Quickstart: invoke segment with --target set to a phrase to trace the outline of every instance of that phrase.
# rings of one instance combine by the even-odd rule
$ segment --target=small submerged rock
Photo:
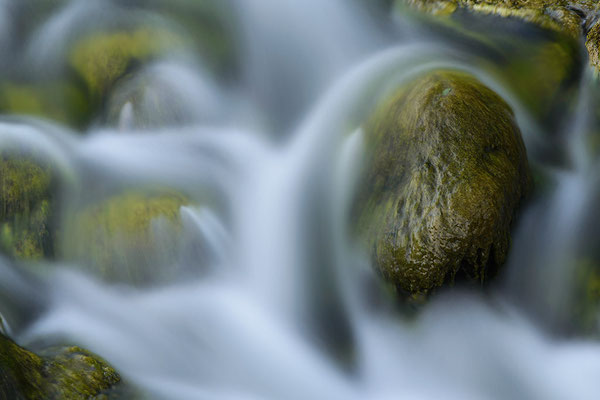
[[[444,284],[453,282],[458,273],[468,280],[481,282],[492,276],[505,261],[510,244],[510,228],[516,210],[529,189],[530,179],[525,148],[511,109],[499,96],[469,75],[454,71],[436,71],[420,78],[399,90],[389,99],[380,105],[365,127],[368,158],[364,183],[357,201],[358,230],[370,250],[375,265],[382,275],[404,292],[414,295],[425,294]]]
[[[48,348],[39,355],[29,351],[18,345],[8,337],[0,334],[0,398],[4,399],[27,400],[57,400],[106,398],[104,392],[119,384],[121,379],[118,373],[108,364],[97,356],[76,346]]]

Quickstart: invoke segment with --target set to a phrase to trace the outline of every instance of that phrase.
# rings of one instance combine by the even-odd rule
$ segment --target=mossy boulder
[[[78,347],[59,347],[46,349],[39,355],[29,351],[20,346],[4,335],[0,334],[0,398],[4,399],[25,400],[44,400],[97,399],[104,398],[104,392],[120,382],[121,378],[117,372],[103,360],[91,353]]]
[[[469,75],[454,71],[436,71],[419,78],[396,92],[392,97],[381,104],[365,126],[366,143],[368,156],[364,182],[355,205],[358,231],[372,254],[373,263],[385,278],[395,284],[401,291],[415,296],[426,294],[445,283],[452,283],[458,273],[469,281],[481,282],[493,275],[506,259],[510,243],[510,228],[517,208],[529,189],[530,179],[525,148],[511,109],[499,96]]]
[[[53,194],[56,183],[49,165],[22,155],[14,154],[12,155],[0,155],[0,251],[6,255],[19,259],[34,260],[52,256],[54,249],[54,236],[51,229],[53,214]]]
[[[165,191],[147,192],[133,191],[112,197],[98,203],[86,206],[69,217],[62,247],[64,254],[67,258],[85,266],[93,273],[109,281],[122,281],[137,284],[149,283],[170,272],[165,267],[174,262],[178,252],[178,237],[181,231],[180,207],[190,203],[187,197],[175,192]]]
[[[521,42],[518,57],[509,57],[506,61],[494,67],[498,69],[495,74],[506,86],[511,88],[525,106],[542,119],[542,124],[546,122],[555,123],[554,118],[558,110],[564,109],[576,91],[577,87],[576,83],[580,70],[580,57],[574,42],[557,41],[542,41],[529,44]]]
[[[401,9],[407,7],[438,16],[449,16],[455,13],[466,10],[477,14],[494,15],[519,19],[546,29],[561,33],[577,41],[587,36],[586,44],[588,51],[590,64],[596,68],[600,67],[598,56],[600,43],[599,39],[597,19],[600,14],[600,4],[593,0],[396,0],[395,4],[396,8]]]
[[[0,62],[3,78],[0,84],[0,112],[7,114],[23,114],[50,119],[83,131],[92,123],[102,123],[100,117],[105,115],[109,96],[117,83],[130,77],[149,63],[158,60],[178,58],[197,61],[195,55],[200,55],[201,61],[216,77],[229,80],[237,68],[236,64],[234,13],[232,7],[219,0],[176,0],[166,3],[162,1],[114,0],[105,5],[98,4],[90,9],[98,12],[82,12],[81,18],[68,22],[68,29],[59,35],[60,45],[51,45],[52,51],[44,51],[43,39],[36,37],[53,23],[48,19],[52,12],[66,12],[59,7],[68,7],[66,0],[54,1],[24,0],[13,7],[15,23],[22,37],[29,38],[26,51],[20,46],[13,46],[14,54],[6,59],[11,62]],[[104,18],[96,18],[101,10]],[[31,32],[36,27],[45,29]],[[48,27],[42,25],[46,20]]]
[[[585,17],[584,11],[590,6],[587,1],[546,0],[399,0],[395,3],[400,7],[407,5],[426,12],[438,15],[449,15],[460,9],[467,9],[477,13],[498,15],[504,17],[511,17],[518,18],[545,28],[565,33],[574,38],[579,38],[584,33],[582,27]]]

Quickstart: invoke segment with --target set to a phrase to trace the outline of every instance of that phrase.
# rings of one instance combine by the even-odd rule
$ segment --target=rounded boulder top
[[[357,200],[358,229],[372,254],[374,264],[384,277],[409,294],[425,294],[446,283],[452,283],[458,273],[471,281],[482,282],[495,273],[505,261],[510,242],[510,227],[519,204],[528,191],[530,180],[526,151],[511,109],[499,96],[470,75],[454,71],[435,71],[419,78],[402,88],[381,104],[365,126],[368,158],[364,182]]]

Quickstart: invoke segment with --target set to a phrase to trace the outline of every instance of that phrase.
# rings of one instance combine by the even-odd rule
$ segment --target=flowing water
[[[65,213],[78,211],[91,202],[131,188],[162,187],[187,193],[194,201],[178,210],[182,230],[177,247],[169,244],[169,228],[155,220],[156,247],[144,262],[145,285],[130,284],[127,272],[107,281],[90,266],[59,255],[26,273],[9,260],[1,260],[0,296],[8,328],[19,343],[26,344],[55,337],[77,343],[103,356],[132,384],[156,399],[597,399],[600,394],[600,343],[560,334],[568,322],[573,286],[571,260],[596,246],[594,225],[599,178],[596,157],[584,141],[594,126],[593,76],[585,71],[575,100],[563,117],[564,157],[576,162],[542,167],[556,182],[552,189],[534,199],[522,214],[514,234],[510,261],[494,286],[484,293],[456,289],[437,296],[415,317],[400,312],[370,268],[368,259],[352,239],[350,211],[360,172],[363,142],[360,126],[381,96],[420,73],[441,67],[467,70],[503,96],[513,107],[532,160],[548,132],[491,68],[481,67],[479,52],[454,46],[398,17],[395,23],[353,1],[233,0],[228,17],[238,38],[239,78],[233,82],[216,79],[205,61],[192,52],[169,56],[144,67],[117,93],[124,98],[140,84],[147,84],[156,96],[165,96],[169,112],[165,123],[138,125],[131,102],[123,101],[114,125],[94,121],[83,135],[58,125],[29,118],[5,118],[0,125],[0,143],[4,149],[27,148],[53,164],[64,182],[59,200]],[[174,23],[165,15],[121,1],[65,1],[33,30],[18,52],[2,39],[0,46],[38,75],[59,67],[65,44],[89,25],[108,26],[117,18],[146,23]],[[0,1],[0,26],[11,36],[11,1]],[[65,231],[61,244],[64,254],[77,245],[77,236]],[[140,104],[152,114],[151,95]]]

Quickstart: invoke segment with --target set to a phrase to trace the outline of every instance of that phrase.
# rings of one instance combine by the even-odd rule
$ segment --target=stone
[[[0,333],[0,398],[20,400],[50,400],[89,399],[102,398],[105,391],[110,389],[121,381],[119,374],[106,362],[90,352],[75,346],[50,348],[44,350],[42,355],[36,354],[18,345],[12,340]]]
[[[38,260],[53,255],[54,237],[51,226],[53,214],[53,187],[56,183],[49,165],[18,154],[5,155],[0,155],[0,251],[6,255],[23,260]]]
[[[588,52],[590,65],[598,69],[599,65],[598,55],[600,46],[599,33],[600,28],[597,23],[600,12],[600,3],[591,0],[454,0],[397,0],[395,6],[401,9],[406,6],[427,13],[439,16],[450,16],[458,10],[466,10],[479,14],[494,15],[520,19],[543,28],[564,34],[578,42],[582,38],[587,38],[586,45]]]
[[[371,254],[373,262],[378,271],[402,291],[412,295],[423,295],[444,284],[453,282],[458,273],[469,281],[482,282],[494,275],[506,259],[510,244],[510,229],[517,209],[529,190],[530,178],[525,147],[511,109],[498,95],[469,75],[455,71],[436,71],[422,77],[402,88],[381,104],[365,126],[367,159],[364,183],[360,190],[355,206],[358,232]]]

